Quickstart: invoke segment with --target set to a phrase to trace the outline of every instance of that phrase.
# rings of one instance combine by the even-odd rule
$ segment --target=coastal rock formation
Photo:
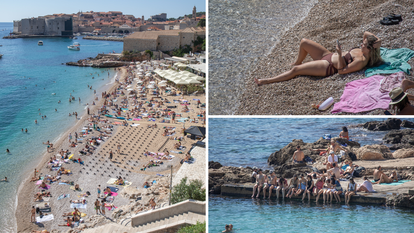
[[[92,67],[106,68],[113,67],[120,67],[125,65],[129,65],[129,62],[124,62],[119,60],[121,55],[117,54],[99,54],[94,58],[90,57],[86,59],[82,59],[77,61],[78,62],[67,62],[66,65],[71,66]]]
[[[403,158],[414,157],[414,149],[412,148],[408,149],[400,149],[396,151],[392,154],[395,159]]]
[[[400,128],[402,121],[399,119],[391,118],[393,119],[388,119],[384,121],[375,121],[367,122],[364,124],[359,125],[368,130],[375,131],[385,131],[395,129],[400,129]]]
[[[220,165],[220,169],[209,169],[209,182],[208,187],[210,191],[209,192],[213,194],[221,194],[221,185],[226,184],[247,183],[252,182],[251,176],[253,169],[249,167],[245,168],[240,168],[224,166]],[[269,171],[264,171],[265,175],[269,173]],[[213,162],[216,164],[218,162]],[[210,160],[209,165],[211,161]]]
[[[305,156],[309,156],[313,161],[321,160],[318,152],[312,151],[312,149],[326,149],[331,141],[321,138],[319,140],[313,143],[305,143],[301,140],[294,140],[286,146],[278,151],[271,154],[268,159],[268,165],[282,165],[286,163],[291,161],[294,151],[296,151],[297,146],[300,146],[302,151],[304,152]],[[360,147],[360,143],[353,141],[349,141],[343,138],[334,138],[336,142],[342,145],[347,145],[347,147],[350,151],[354,151]]]
[[[387,133],[383,138],[384,142],[390,144],[407,144],[414,145],[414,129],[404,129],[402,130],[393,130]]]
[[[367,145],[360,148],[356,151],[356,153],[357,159],[362,160],[382,160],[386,158],[389,159],[389,158],[393,158],[392,154],[390,150],[387,146],[383,145]]]
[[[414,196],[409,195],[405,194],[399,194],[397,195],[387,195],[386,200],[386,205],[388,206],[392,206],[408,208],[414,208]]]
[[[414,122],[409,121],[407,120],[403,120],[401,124],[401,127],[410,128],[414,128]]]
[[[209,169],[218,169],[222,167],[222,166],[219,162],[209,161]]]

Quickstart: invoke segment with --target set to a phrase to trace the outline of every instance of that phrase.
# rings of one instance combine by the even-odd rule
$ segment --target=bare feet
[[[259,86],[264,85],[262,83],[259,79],[255,78],[254,77],[254,82]]]

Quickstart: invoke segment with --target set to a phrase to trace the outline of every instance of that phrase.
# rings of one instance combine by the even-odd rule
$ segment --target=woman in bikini
[[[306,39],[302,39],[300,44],[298,56],[296,62],[292,64],[293,68],[290,70],[272,78],[266,79],[255,79],[254,81],[259,85],[267,84],[289,80],[299,75],[320,76],[325,77],[330,76],[336,73],[345,74],[358,71],[367,66],[374,66],[380,64],[382,61],[380,53],[381,40],[373,34],[369,32],[364,32],[363,41],[360,48],[354,48],[343,54],[341,48],[338,43],[336,49],[338,53],[333,53],[331,52],[321,45],[313,41]],[[308,53],[312,57],[313,61],[301,64],[306,57]]]

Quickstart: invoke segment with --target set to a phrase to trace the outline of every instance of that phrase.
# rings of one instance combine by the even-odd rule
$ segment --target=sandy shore
[[[192,125],[202,126],[201,119],[196,123],[192,122],[180,123],[161,123],[157,119],[157,128],[148,128],[155,123],[145,119],[138,121],[127,121],[131,124],[140,124],[136,126],[122,126],[116,122],[122,122],[113,118],[107,118],[109,123],[100,123],[98,126],[113,125],[113,129],[108,136],[95,150],[92,155],[79,155],[79,151],[84,148],[87,140],[99,136],[99,132],[94,130],[80,141],[76,148],[70,147],[68,136],[70,132],[74,136],[74,132],[80,133],[83,127],[90,123],[87,113],[85,112],[71,129],[67,131],[61,139],[54,144],[54,152],[46,153],[36,168],[40,171],[40,175],[56,175],[56,171],[51,172],[46,166],[50,157],[57,154],[61,149],[68,150],[74,154],[74,158],[81,158],[85,164],[73,163],[63,164],[64,168],[72,171],[71,175],[62,175],[61,179],[75,182],[82,188],[81,192],[71,190],[69,185],[59,185],[58,182],[52,183],[49,189],[52,195],[50,199],[51,212],[45,212],[54,215],[54,220],[36,224],[30,222],[30,211],[32,206],[39,203],[33,201],[34,194],[41,191],[35,183],[29,181],[33,175],[33,170],[28,172],[29,176],[19,189],[18,202],[16,213],[18,232],[25,232],[44,229],[51,230],[66,231],[72,228],[57,226],[64,223],[62,214],[72,211],[69,201],[82,199],[79,195],[89,191],[92,195],[85,198],[87,202],[87,209],[78,209],[87,215],[83,218],[87,227],[93,227],[97,223],[90,224],[93,219],[100,218],[101,222],[110,221],[117,221],[113,218],[113,214],[117,209],[106,212],[106,217],[100,216],[95,216],[94,203],[97,196],[97,187],[101,184],[101,189],[106,188],[108,179],[120,176],[133,184],[127,188],[118,186],[120,195],[115,197],[113,203],[119,209],[131,203],[129,193],[145,192],[142,187],[145,181],[158,180],[160,190],[168,188],[162,182],[162,176],[167,176],[170,171],[166,166],[170,164],[174,166],[174,172],[178,171],[181,166],[180,161],[191,148],[195,140],[187,139],[182,141],[183,150],[171,154],[175,156],[171,161],[166,161],[160,166],[148,168],[144,171],[139,170],[150,161],[153,157],[143,155],[144,151],[161,152],[165,149],[174,150],[174,144],[178,142],[162,135],[164,131],[163,126],[175,127],[175,137],[183,136],[182,132],[183,126],[187,128]],[[205,96],[192,97],[188,96],[167,96],[168,100],[172,101],[188,97],[190,112],[182,112],[182,117],[196,118],[202,110],[197,108],[196,101],[192,98],[196,98],[205,104]],[[97,113],[99,107],[103,105],[103,99],[99,98],[95,105],[90,105],[90,113]],[[125,68],[121,68],[120,84],[129,76]],[[119,83],[115,82],[107,94],[118,88]],[[57,199],[61,194],[70,194],[70,198]],[[115,153],[111,162],[109,159],[109,149]],[[115,152],[119,143],[121,147],[121,153]],[[166,201],[160,197],[155,202],[161,203]],[[180,106],[173,111],[181,112]],[[147,203],[140,203],[144,208]],[[118,96],[119,101],[122,96]]]
[[[235,114],[249,115],[329,115],[331,108],[323,112],[311,109],[311,104],[317,104],[332,96],[337,103],[340,99],[346,83],[365,78],[364,70],[346,75],[334,75],[326,78],[318,77],[299,76],[288,81],[258,87],[254,82],[254,78],[269,78],[281,73],[290,69],[289,64],[295,61],[301,38],[308,38],[321,44],[331,51],[335,50],[336,39],[340,40],[343,51],[347,51],[352,48],[360,45],[364,31],[370,31],[382,39],[382,47],[391,49],[396,48],[408,48],[413,49],[412,25],[414,24],[414,7],[411,1],[402,0],[392,1],[388,0],[376,1],[343,1],[321,0],[310,10],[308,15],[300,22],[280,36],[279,40],[270,54],[259,56],[253,67],[248,67],[250,71],[244,75],[245,86],[238,90],[242,93],[236,102],[241,102]],[[388,26],[380,25],[379,20],[391,13],[402,14],[403,21],[397,25]],[[364,114],[370,114],[374,115],[383,114],[382,110],[375,110]],[[242,26],[232,29],[242,31],[246,29]],[[409,64],[414,66],[414,59],[410,59]],[[232,67],[233,70],[244,69],[239,67]],[[413,79],[412,75],[406,75],[408,79]],[[233,105],[235,101],[229,101],[226,103]],[[211,93],[216,91],[210,88]],[[309,57],[304,61],[310,61]],[[231,74],[230,70],[225,74]],[[259,32],[258,37],[262,36]]]

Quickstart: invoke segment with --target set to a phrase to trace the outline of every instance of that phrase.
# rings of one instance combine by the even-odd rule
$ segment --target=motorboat
[[[69,50],[79,51],[80,49],[80,47],[78,46],[71,45],[69,46],[68,47]]]
[[[75,42],[74,41],[73,46],[79,47],[80,45],[80,43],[79,42]]]
[[[38,45],[41,46],[43,46],[43,41],[38,41]]]

